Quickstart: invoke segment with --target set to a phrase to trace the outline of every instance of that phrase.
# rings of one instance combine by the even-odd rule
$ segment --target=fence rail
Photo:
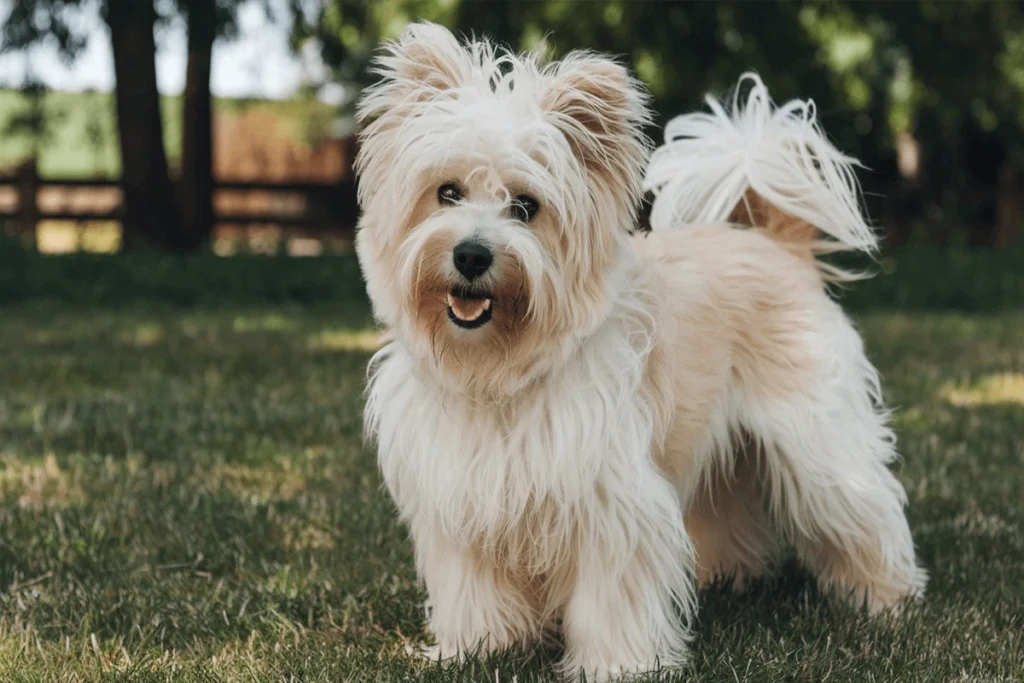
[[[215,223],[223,225],[275,225],[285,228],[351,238],[357,214],[356,194],[353,181],[348,177],[335,182],[217,180],[214,184]],[[95,221],[120,221],[123,216],[119,198],[115,208],[107,210],[69,206],[49,206],[60,202],[47,201],[48,206],[40,206],[40,195],[56,189],[63,189],[74,192],[81,191],[75,198],[79,199],[90,190],[121,192],[121,181],[116,178],[40,178],[34,163],[26,163],[13,174],[0,175],[0,220],[12,220],[18,233],[33,233],[40,221],[68,221],[81,223]],[[14,201],[2,201],[4,190],[9,200],[13,191]],[[253,207],[253,199],[262,206]],[[103,205],[112,202],[100,200]]]

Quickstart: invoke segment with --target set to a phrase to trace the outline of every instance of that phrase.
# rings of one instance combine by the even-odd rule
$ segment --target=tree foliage
[[[368,66],[382,39],[396,37],[408,21],[423,19],[439,22],[467,35],[485,35],[519,50],[544,46],[554,57],[579,47],[620,55],[650,88],[657,118],[653,136],[668,117],[700,106],[705,93],[725,94],[745,69],[761,72],[776,98],[813,97],[828,133],[869,167],[864,183],[870,197],[885,196],[888,202],[873,202],[873,213],[905,226],[890,236],[905,239],[905,227],[922,219],[931,225],[968,225],[972,242],[1004,242],[1017,221],[1012,212],[1020,168],[1024,168],[1024,7],[1014,2],[919,0],[880,2],[806,0],[721,3],[672,1],[582,0],[283,0],[285,12],[294,16],[292,42],[297,51],[313,45],[349,95],[344,105],[349,113],[359,91],[373,81]],[[209,58],[213,39],[236,34],[238,0],[11,0],[10,9],[0,33],[0,51],[21,50],[44,41],[57,45],[69,61],[87,44],[75,14],[100,10],[111,24],[113,8],[144,9],[158,23],[184,16],[189,27],[190,77],[196,76],[186,104],[187,135],[186,208],[186,244],[198,245],[209,225]],[[897,151],[912,150],[921,162],[912,169]],[[261,0],[269,17],[282,0]],[[947,239],[949,231],[937,231],[938,239]]]
[[[520,50],[545,42],[556,56],[574,48],[588,48],[619,55],[632,65],[654,94],[656,111],[663,116],[698,105],[705,92],[726,90],[744,69],[761,71],[779,99],[801,96],[820,100],[825,116],[854,116],[877,109],[883,120],[856,126],[861,135],[897,133],[925,110],[934,110],[947,128],[969,113],[988,129],[1000,121],[1021,128],[1024,87],[1024,12],[1018,4],[1006,2],[920,0],[899,3],[810,1],[738,3],[529,0],[327,0],[319,12],[296,24],[295,43],[317,40],[325,62],[335,68],[335,77],[357,89],[370,81],[365,68],[380,39],[395,38],[408,21],[424,19],[442,23],[465,35],[484,35]]]
[[[296,27],[296,44],[315,39],[326,62],[334,67],[336,78],[349,86],[352,98],[371,80],[365,69],[380,38],[395,38],[407,21],[419,18],[440,22],[465,35],[485,35],[520,50],[545,43],[554,57],[576,47],[616,54],[629,63],[652,92],[658,127],[675,114],[700,106],[704,93],[724,94],[745,69],[760,71],[777,99],[813,97],[828,133],[872,170],[866,174],[867,191],[910,203],[915,217],[930,215],[980,195],[969,187],[982,177],[991,185],[1005,163],[1024,164],[1024,11],[1017,2],[919,0],[896,2],[662,2],[539,0],[328,0],[319,12]],[[898,173],[896,147],[902,133],[914,136],[928,167],[924,179],[909,180]],[[876,204],[872,209],[881,214],[893,208]]]

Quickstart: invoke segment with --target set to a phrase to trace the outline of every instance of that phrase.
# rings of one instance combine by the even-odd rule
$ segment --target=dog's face
[[[356,245],[375,313],[411,353],[440,371],[448,382],[472,393],[505,394],[523,387],[602,321],[609,309],[627,236],[634,222],[647,143],[640,130],[648,117],[643,92],[620,65],[598,56],[578,54],[544,67],[536,59],[499,53],[487,43],[459,44],[449,31],[434,24],[412,25],[376,64],[381,81],[366,94],[358,110],[363,129],[359,159],[361,218]]]

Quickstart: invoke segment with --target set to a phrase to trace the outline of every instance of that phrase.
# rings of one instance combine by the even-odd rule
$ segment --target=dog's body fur
[[[360,161],[363,215],[357,246],[376,314],[395,337],[374,360],[367,409],[367,427],[377,442],[383,476],[415,543],[418,572],[428,588],[429,624],[442,657],[529,643],[560,624],[567,642],[563,671],[599,679],[681,663],[685,656],[696,582],[760,575],[785,537],[826,589],[879,611],[920,593],[925,583],[903,513],[906,494],[887,466],[896,456],[875,372],[853,327],[823,287],[828,272],[815,259],[821,227],[767,202],[773,188],[743,182],[720,222],[631,236],[646,150],[638,129],[647,118],[642,94],[619,66],[588,54],[542,69],[529,59],[500,56],[480,42],[463,48],[442,28],[422,24],[412,29],[381,62],[384,79],[360,109],[367,124]],[[446,293],[464,285],[449,264],[452,246],[469,233],[487,241],[498,254],[485,280],[495,316],[481,329],[460,329],[444,306]],[[506,216],[510,192],[525,189],[542,196],[542,210],[529,226]],[[465,200],[451,206],[435,204],[432,189],[453,178],[465,189]],[[505,89],[498,63],[504,59],[515,82]],[[731,227],[725,216],[756,229]]]

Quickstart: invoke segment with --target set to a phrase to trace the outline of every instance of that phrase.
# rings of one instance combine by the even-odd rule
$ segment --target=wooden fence
[[[311,182],[216,180],[214,202],[215,220],[218,226],[276,226],[289,235],[316,236],[352,239],[358,213],[354,182],[350,175],[335,182]],[[89,222],[119,222],[121,218],[121,187],[118,179],[40,178],[34,162],[23,164],[14,174],[0,175],[0,221],[19,234],[33,234],[41,221],[65,221],[81,224]]]

